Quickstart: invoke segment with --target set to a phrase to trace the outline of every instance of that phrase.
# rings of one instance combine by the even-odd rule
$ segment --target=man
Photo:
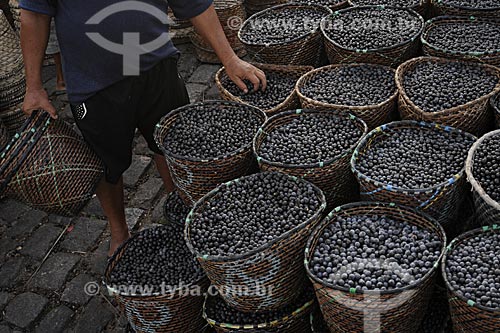
[[[189,99],[184,84],[177,71],[178,52],[170,41],[160,46],[151,46],[164,37],[168,29],[160,14],[166,13],[168,5],[179,19],[189,19],[200,34],[209,42],[226,68],[229,77],[242,89],[246,91],[245,79],[251,81],[256,89],[265,89],[266,80],[263,72],[238,58],[231,48],[224,34],[211,0],[160,0],[121,1],[114,0],[21,0],[21,43],[25,63],[27,87],[23,110],[28,114],[37,109],[46,110],[53,118],[57,118],[56,111],[49,101],[41,80],[41,68],[49,33],[49,24],[51,17],[55,17],[57,34],[62,53],[67,92],[76,122],[86,141],[105,163],[105,176],[97,190],[97,195],[110,224],[111,232],[110,254],[130,236],[125,220],[122,173],[130,166],[134,133],[137,127],[147,141],[150,149],[155,153],[154,160],[168,192],[173,191],[173,185],[166,162],[153,139],[153,130],[160,118],[173,109],[189,103]],[[124,74],[134,73],[131,77]]]

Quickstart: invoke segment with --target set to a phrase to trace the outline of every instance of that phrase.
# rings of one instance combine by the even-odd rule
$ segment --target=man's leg
[[[175,188],[168,167],[164,156],[159,154],[154,153],[154,157],[155,163],[158,171],[164,183],[165,188],[167,192],[168,193],[173,192]]]
[[[60,53],[53,54],[56,70],[56,91],[63,91],[66,89],[64,77],[63,73],[61,55]]]
[[[102,179],[97,189],[96,193],[106,216],[109,222],[111,233],[111,241],[108,256],[112,255],[119,246],[130,237],[130,234],[126,222],[124,205],[123,182],[123,178],[122,176],[117,184],[108,183],[105,179]]]

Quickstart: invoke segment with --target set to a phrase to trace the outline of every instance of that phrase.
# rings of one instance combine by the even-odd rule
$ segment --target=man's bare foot
[[[128,232],[124,235],[118,236],[112,235],[110,244],[110,248],[108,253],[108,257],[111,257],[119,246],[129,239],[131,236],[129,232],[127,231]]]

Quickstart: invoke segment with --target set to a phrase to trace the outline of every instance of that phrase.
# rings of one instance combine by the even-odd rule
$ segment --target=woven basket
[[[402,118],[407,119],[428,122],[432,122],[457,128],[467,132],[479,135],[488,131],[491,126],[491,116],[488,105],[490,97],[500,90],[500,70],[493,66],[484,64],[468,63],[471,66],[476,66],[481,67],[486,71],[493,74],[499,78],[499,82],[494,91],[476,100],[463,105],[436,112],[425,112],[412,102],[406,93],[404,86],[404,78],[407,72],[411,71],[418,65],[422,63],[429,62],[435,64],[443,64],[453,62],[460,62],[457,60],[450,60],[432,57],[419,57],[406,62],[399,67],[396,72],[396,82],[399,92],[399,110]]]
[[[303,4],[314,4],[324,6],[329,8],[333,11],[339,10],[342,9],[349,7],[349,0],[345,0],[330,1],[322,0],[318,1],[312,0],[297,0],[293,1],[289,1],[291,2]],[[328,2],[332,2],[333,3],[328,3]]]
[[[316,311],[311,312],[310,317],[311,332],[316,333],[330,333],[330,332],[321,312],[321,311],[318,306]]]
[[[459,16],[470,17],[472,16],[477,17],[483,17],[500,18],[500,3],[496,8],[482,9],[478,9],[470,7],[465,7],[449,4],[449,0],[431,0],[431,3],[435,12],[439,15]]]
[[[224,156],[220,156],[216,158],[205,160],[182,156],[172,153],[164,144],[165,137],[179,116],[185,112],[189,112],[193,107],[202,106],[216,112],[218,109],[229,108],[239,112],[247,112],[248,114],[259,118],[262,124],[266,121],[266,116],[263,112],[256,108],[234,102],[224,101],[207,101],[201,103],[193,104],[182,107],[172,111],[160,120],[155,129],[154,136],[157,144],[164,152],[175,185],[180,195],[188,206],[192,206],[194,203],[220,184],[245,175],[251,172],[256,163],[252,150],[252,143],[250,142],[239,149]]]
[[[304,263],[309,277],[313,283],[323,316],[329,327],[331,332],[347,333],[380,332],[399,332],[412,333],[417,331],[427,309],[428,302],[432,293],[436,274],[440,258],[428,273],[414,284],[406,287],[387,291],[371,291],[357,292],[354,288],[350,289],[333,285],[320,280],[310,271],[309,265],[323,230],[338,216],[367,215],[384,215],[390,218],[401,221],[424,228],[438,234],[443,243],[441,254],[445,252],[446,236],[441,226],[434,220],[425,214],[419,213],[407,207],[384,203],[366,202],[359,202],[338,207],[327,216],[316,228],[310,237],[307,244]]]
[[[3,81],[19,71],[19,70],[23,68],[23,60],[18,35],[12,28],[3,12],[0,9],[0,63],[2,64],[0,67],[0,83],[4,84]]]
[[[453,128],[443,127],[439,125],[412,121],[402,121],[398,122],[393,122],[382,126],[369,133],[361,142],[356,149],[351,160],[351,167],[360,185],[361,195],[362,200],[382,202],[392,202],[414,208],[424,212],[430,215],[434,218],[444,227],[447,232],[452,232],[457,226],[455,225],[458,209],[462,202],[468,189],[464,168],[458,174],[451,176],[449,180],[426,189],[407,189],[399,188],[384,184],[370,178],[358,171],[357,166],[359,160],[364,158],[365,153],[378,141],[384,140],[390,136],[390,134],[404,128],[418,128],[429,131],[448,131],[452,133],[460,133],[472,141],[477,139],[472,135]]]
[[[6,127],[8,131],[10,136],[14,136],[24,123],[28,119],[24,113],[21,108],[23,103],[19,102],[21,103],[0,112],[0,119]]]
[[[369,64],[341,64],[337,65],[330,65],[316,69],[302,76],[298,81],[295,89],[300,101],[301,107],[308,109],[328,109],[343,110],[351,113],[362,119],[367,125],[370,130],[387,122],[391,114],[396,108],[398,92],[395,90],[393,95],[388,99],[376,105],[360,106],[353,106],[329,104],[318,101],[305,96],[302,92],[304,86],[315,79],[317,75],[326,72],[332,71],[338,68],[348,66],[379,66],[381,65]]]
[[[259,166],[262,171],[275,171],[287,174],[304,179],[314,184],[320,188],[325,195],[328,207],[332,208],[339,205],[359,200],[359,189],[355,178],[350,168],[350,159],[354,150],[363,137],[367,134],[367,126],[362,120],[350,114],[339,112],[332,110],[297,110],[295,111],[287,111],[276,115],[270,118],[259,130],[254,140],[254,150]],[[363,133],[358,141],[340,155],[331,160],[319,161],[317,163],[306,165],[292,165],[270,161],[260,156],[260,149],[267,136],[279,127],[283,126],[304,115],[311,115],[337,117],[342,117],[355,123],[357,128]]]
[[[427,0],[413,0],[413,4],[411,6],[407,7],[400,7],[402,8],[409,9],[413,10],[419,14],[423,17],[427,17],[427,13],[428,5]],[[384,0],[379,0],[377,4],[370,0],[371,4],[369,5],[376,5],[395,6],[392,1]],[[357,7],[367,5],[362,3],[360,5],[360,0],[350,0],[348,1],[350,6]]]
[[[335,12],[333,16],[325,17],[321,24],[321,30],[325,41],[326,53],[331,64],[356,63],[370,63],[396,67],[407,60],[416,56],[420,51],[420,36],[424,26],[424,19],[414,11],[409,9],[398,9],[409,12],[420,20],[422,27],[417,34],[410,39],[393,46],[376,49],[354,49],[342,46],[330,38],[325,28],[329,25],[328,21],[332,22],[336,17],[348,12],[369,9],[376,9],[383,10],[387,8],[395,8],[384,6],[360,6],[345,9]]]
[[[465,298],[454,290],[449,281],[446,272],[447,259],[450,253],[458,246],[466,240],[475,236],[490,233],[500,233],[500,227],[496,224],[491,226],[487,226],[467,232],[456,238],[450,243],[444,257],[442,258],[441,269],[446,285],[448,292],[448,296],[454,332],[483,333],[487,333],[500,332],[500,309],[495,310],[485,307]]]
[[[183,202],[178,193],[174,191],[175,192],[171,192],[167,195],[163,209],[163,214],[166,221],[166,224],[170,224],[184,225],[185,219],[189,213],[189,209],[186,205],[186,209],[187,211],[185,215],[186,216],[181,216],[168,210],[168,205],[170,201],[175,200],[180,200]]]
[[[314,227],[320,220],[326,205],[324,194],[318,188],[314,187],[318,197],[322,204],[316,213],[308,220],[270,242],[245,254],[230,256],[209,256],[195,250],[191,242],[191,231],[193,219],[208,207],[206,206],[219,190],[239,180],[235,180],[221,185],[209,193],[196,203],[186,221],[185,237],[188,246],[200,263],[211,282],[218,290],[227,291],[222,293],[223,300],[233,308],[243,312],[262,312],[275,310],[293,302],[299,295],[306,283],[306,277],[302,263],[305,244],[308,236]],[[292,182],[304,182],[303,180],[293,177],[289,177]]]
[[[491,97],[490,102],[491,107],[494,113],[495,118],[496,128],[500,128],[500,91],[493,96]]]
[[[0,150],[3,150],[3,146],[4,148],[8,143],[10,139],[9,133],[8,133],[7,129],[1,120],[0,121]]]
[[[97,157],[68,124],[60,120],[56,121],[52,120],[46,112],[37,111],[33,113],[13,139],[3,150],[0,154],[0,194],[6,189],[7,196],[25,203],[36,209],[55,214],[69,216],[77,215],[85,205],[92,198],[95,189],[103,174],[103,168],[101,162]]]
[[[285,76],[292,77],[297,80],[303,75],[314,68],[310,66],[294,66],[278,65],[254,63],[252,64],[266,73],[272,73]],[[224,82],[229,79],[227,76],[225,68],[223,67],[216,73],[215,82],[221,97],[224,100],[234,101],[239,103],[251,105],[240,98],[230,93],[224,86]],[[287,98],[279,104],[273,108],[265,110],[262,110],[268,115],[272,115],[282,111],[294,109],[300,106],[299,101],[294,89]]]
[[[262,63],[289,65],[297,65],[318,66],[322,61],[321,57],[323,48],[323,39],[319,28],[293,40],[284,42],[278,42],[271,44],[265,44],[263,43],[257,44],[246,42],[243,37],[243,31],[253,22],[261,20],[265,16],[272,12],[278,12],[284,9],[295,9],[308,8],[323,12],[325,16],[333,13],[329,8],[317,5],[305,5],[293,3],[291,4],[285,4],[276,6],[262,11],[249,17],[243,24],[238,33],[238,37],[247,50],[250,57],[254,61]]]
[[[311,299],[300,307],[284,317],[274,321],[266,323],[258,323],[252,325],[248,324],[244,325],[240,324],[222,323],[216,321],[207,315],[207,309],[214,302],[221,302],[222,298],[211,297],[207,297],[203,307],[203,316],[208,323],[214,328],[217,333],[236,332],[242,333],[246,332],[253,333],[283,332],[292,333],[307,333],[311,332],[310,329],[309,316],[314,309],[316,304],[314,299]]]
[[[476,211],[476,219],[480,226],[484,226],[496,224],[500,224],[500,203],[495,201],[488,195],[474,176],[474,159],[476,151],[486,139],[500,135],[500,130],[496,130],[488,133],[475,142],[470,151],[466,163],[466,172],[468,181],[471,183],[473,190],[474,203]]]
[[[269,8],[282,4],[289,2],[288,0],[245,0],[244,3],[247,16],[248,17],[249,17],[257,13]]]
[[[119,248],[109,260],[104,277],[104,281],[110,294],[115,297],[121,310],[124,311],[127,318],[134,331],[138,333],[170,332],[173,333],[200,333],[207,324],[204,320],[202,316],[203,303],[204,299],[203,293],[208,289],[209,283],[205,276],[196,281],[172,290],[168,287],[163,294],[159,293],[145,296],[141,295],[132,295],[125,293],[121,293],[113,287],[110,282],[110,275],[131,242],[138,237],[140,233],[134,235]],[[189,291],[195,290],[201,291],[201,295],[190,295]]]
[[[21,26],[20,21],[21,9],[20,11],[19,5],[19,1],[17,0],[9,0],[9,2],[10,12],[11,12],[15,27],[19,31]]]
[[[442,49],[431,44],[428,40],[433,28],[440,26],[444,26],[448,24],[455,23],[471,26],[478,23],[486,23],[495,24],[500,26],[500,21],[486,18],[480,19],[472,17],[454,17],[440,16],[427,21],[421,39],[424,55],[444,58],[478,62],[498,66],[500,65],[500,49],[487,52],[476,52],[462,51]]]

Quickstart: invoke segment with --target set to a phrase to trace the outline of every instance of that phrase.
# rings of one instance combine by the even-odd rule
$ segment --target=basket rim
[[[425,22],[424,30],[421,35],[421,40],[422,44],[436,51],[454,55],[471,56],[484,56],[495,55],[500,54],[500,48],[496,50],[492,51],[456,51],[437,47],[428,41],[429,33],[430,35],[431,30],[440,25],[446,25],[455,21],[461,21],[461,23],[496,23],[500,28],[500,20],[496,20],[491,18],[483,17],[485,18],[480,17],[476,18],[477,17],[452,16],[444,15],[435,17]]]
[[[490,104],[493,110],[499,115],[500,115],[500,105],[499,105],[495,103],[500,103],[500,90],[490,98]]]
[[[267,72],[277,72],[278,67],[282,67],[283,70],[294,69],[298,71],[302,71],[306,72],[315,68],[312,66],[290,65],[284,65],[266,64],[255,62],[248,62],[258,68]],[[234,95],[226,89],[222,83],[222,79],[223,75],[228,75],[224,66],[217,71],[215,77],[215,81],[216,85],[220,92],[223,92],[228,95],[232,98],[239,103],[257,107],[257,106],[251,104]],[[290,94],[281,103],[270,109],[260,109],[267,114],[271,114],[282,108],[294,98],[295,90],[295,85]],[[272,70],[271,67],[277,68]]]
[[[359,171],[356,166],[359,158],[360,149],[364,147],[368,144],[368,140],[377,136],[389,129],[399,129],[408,126],[438,131],[444,131],[461,134],[475,142],[477,137],[469,133],[450,126],[446,126],[434,123],[428,123],[423,121],[407,120],[400,121],[396,121],[379,126],[370,132],[364,137],[356,148],[353,154],[350,162],[352,171],[357,178],[365,180],[372,183],[376,186],[381,186],[385,189],[395,192],[416,193],[432,193],[436,191],[453,185],[465,175],[465,166],[456,174],[444,181],[431,187],[420,189],[408,189],[395,186],[380,182],[367,176]]]
[[[500,6],[496,7],[486,8],[475,8],[459,5],[457,5],[446,3],[446,0],[431,0],[434,5],[454,8],[464,10],[474,11],[481,12],[486,12],[495,11],[500,9]]]
[[[391,6],[379,5],[373,5],[369,6],[360,6],[350,7],[340,10],[336,11],[331,15],[323,18],[320,24],[320,28],[323,36],[325,38],[336,47],[347,51],[359,53],[358,52],[368,53],[373,52],[389,51],[408,44],[418,39],[422,33],[424,28],[425,22],[424,18],[414,10],[409,8],[403,8]],[[329,18],[333,20],[335,16],[343,13],[348,11],[361,10],[365,9],[376,9],[380,10],[387,9],[393,9],[402,11],[406,11],[415,16],[419,19],[421,25],[419,31],[415,35],[408,39],[404,41],[394,45],[379,48],[371,49],[359,49],[348,47],[343,46],[336,42],[329,36],[325,30],[325,26],[324,22]]]
[[[395,6],[393,7],[402,8],[407,8],[412,9],[418,6],[426,5],[426,0],[414,0],[415,4],[411,6],[407,7],[399,7]],[[365,5],[356,5],[357,1],[358,0],[348,0],[349,5],[353,7],[354,7],[367,6]]]
[[[269,322],[265,323],[251,324],[238,324],[222,323],[218,322],[213,319],[209,318],[207,312],[207,303],[210,297],[214,297],[207,293],[203,305],[203,310],[202,315],[205,320],[213,327],[225,328],[229,329],[248,330],[252,330],[256,328],[261,329],[269,328],[273,328],[281,324],[284,324],[291,320],[306,314],[306,311],[314,305],[315,301],[314,294],[312,299],[306,302],[300,307],[289,314],[276,320]]]
[[[427,56],[422,56],[420,57],[412,58],[399,66],[396,70],[396,83],[400,97],[414,109],[423,114],[428,114],[434,116],[444,115],[457,112],[465,107],[469,107],[485,99],[489,99],[500,90],[500,69],[492,65],[483,63],[467,62],[457,59],[451,59]],[[403,83],[407,67],[411,68],[423,62],[440,63],[461,63],[470,66],[482,67],[489,71],[495,72],[498,79],[497,85],[491,92],[465,104],[434,112],[428,112],[423,110],[410,99],[406,93]]]
[[[293,43],[301,40],[307,38],[312,35],[319,32],[322,20],[321,19],[319,25],[315,29],[305,33],[302,35],[287,41],[281,41],[269,43],[252,43],[244,40],[242,36],[242,32],[245,27],[250,24],[251,20],[258,18],[259,16],[263,16],[274,10],[280,10],[286,7],[305,7],[312,8],[325,11],[325,18],[333,12],[329,7],[321,5],[290,2],[291,3],[286,3],[277,5],[263,10],[256,13],[247,18],[243,23],[238,31],[237,35],[240,42],[246,46],[260,46],[264,47],[277,46],[281,46]]]
[[[474,175],[474,169],[473,171],[475,153],[485,140],[495,136],[500,136],[500,129],[487,133],[476,141],[470,149],[467,156],[465,170],[469,182],[473,188],[486,203],[490,206],[494,208],[498,211],[500,211],[500,203],[493,200],[489,194],[485,191],[481,185],[477,180]]]
[[[474,236],[488,232],[500,232],[500,225],[495,224],[490,226],[485,226],[468,231],[460,235],[451,241],[449,245],[447,246],[444,254],[441,259],[441,265],[440,270],[446,286],[447,291],[464,302],[469,306],[477,308],[484,311],[496,313],[500,313],[500,308],[496,309],[487,307],[468,299],[464,296],[461,295],[454,289],[449,281],[448,276],[446,273],[446,264],[449,254],[454,251],[455,246],[468,239]]]
[[[275,244],[287,238],[292,234],[297,232],[305,228],[309,225],[316,219],[322,215],[322,213],[326,207],[326,199],[323,191],[313,184],[301,178],[275,171],[269,172],[262,172],[259,174],[278,174],[286,177],[290,180],[296,182],[303,182],[311,184],[320,202],[320,205],[316,212],[309,218],[271,241],[264,244],[243,254],[233,255],[206,255],[200,253],[193,245],[190,238],[190,228],[195,214],[197,210],[202,208],[204,204],[222,189],[238,182],[242,179],[251,177],[256,175],[243,176],[237,179],[226,182],[219,185],[214,189],[209,192],[194,204],[186,219],[184,233],[184,237],[187,245],[191,252],[198,258],[204,261],[220,262],[235,261],[245,259],[270,248]]]
[[[347,155],[351,154],[363,138],[368,132],[368,127],[362,119],[350,113],[345,111],[318,109],[297,109],[295,110],[289,110],[281,112],[269,118],[259,129],[253,141],[253,151],[258,160],[259,165],[263,163],[273,166],[290,169],[317,168],[321,168],[326,167],[345,157]],[[275,121],[289,115],[297,115],[297,117],[304,114],[326,114],[330,112],[335,116],[345,118],[354,122],[361,124],[363,128],[362,134],[357,141],[339,155],[327,160],[314,163],[304,164],[290,164],[272,161],[265,158],[259,155],[260,145],[258,150],[257,145],[258,145],[257,140],[264,136],[263,140],[272,132],[266,132],[266,127],[270,126]]]
[[[313,250],[311,246],[315,238],[320,236],[320,233],[328,226],[335,215],[341,213],[345,210],[358,207],[381,207],[398,209],[400,214],[402,211],[411,212],[429,221],[439,232],[442,237],[441,241],[442,243],[440,254],[433,265],[424,276],[413,284],[404,287],[387,290],[367,290],[355,291],[354,294],[375,295],[389,295],[398,293],[417,288],[433,274],[438,268],[440,262],[446,251],[447,236],[442,226],[436,220],[426,213],[419,211],[407,206],[393,203],[383,202],[360,201],[339,206],[332,210],[315,228],[309,236],[305,250],[304,264],[308,277],[314,282],[326,287],[348,293],[353,293],[350,288],[342,287],[326,282],[318,278],[310,271],[309,264],[309,257]]]
[[[207,279],[207,278],[202,268],[200,266],[200,272],[202,272],[200,278],[185,285],[176,286],[173,290],[169,288],[167,293],[163,294],[161,292],[157,292],[146,295],[125,293],[117,291],[111,284],[109,281],[109,275],[112,271],[111,264],[120,259],[121,258],[117,258],[119,254],[122,254],[130,244],[133,241],[145,232],[151,229],[162,228],[168,228],[167,224],[145,229],[133,235],[126,241],[119,246],[112,255],[107,261],[106,269],[103,275],[102,282],[107,289],[110,294],[126,297],[139,298],[164,297],[175,296],[181,288],[191,287],[189,286],[197,285]]]
[[[397,97],[399,93],[397,85],[395,85],[395,89],[393,94],[387,99],[377,104],[366,105],[358,106],[354,106],[335,104],[330,104],[315,100],[309,97],[304,95],[301,90],[304,85],[304,81],[311,76],[315,76],[319,73],[327,71],[334,69],[345,67],[358,67],[362,66],[373,67],[381,67],[390,70],[395,76],[396,72],[396,69],[383,65],[367,63],[354,63],[350,64],[334,64],[328,65],[314,69],[308,72],[299,78],[295,86],[295,90],[300,100],[304,100],[311,104],[316,105],[320,105],[326,108],[333,108],[331,109],[339,108],[343,109],[347,107],[351,111],[360,111],[367,110],[375,108],[380,108],[390,103]]]
[[[206,159],[183,156],[172,152],[159,140],[161,125],[164,121],[183,112],[188,112],[192,107],[204,106],[221,105],[243,108],[247,108],[246,111],[253,112],[258,117],[260,118],[262,124],[267,120],[267,115],[261,110],[251,105],[247,105],[232,101],[216,100],[209,100],[186,105],[173,110],[161,118],[154,128],[153,136],[155,141],[158,146],[166,156],[181,161],[196,162],[207,163],[236,156],[252,148],[252,142],[250,141],[244,145],[237,149],[222,155]]]

